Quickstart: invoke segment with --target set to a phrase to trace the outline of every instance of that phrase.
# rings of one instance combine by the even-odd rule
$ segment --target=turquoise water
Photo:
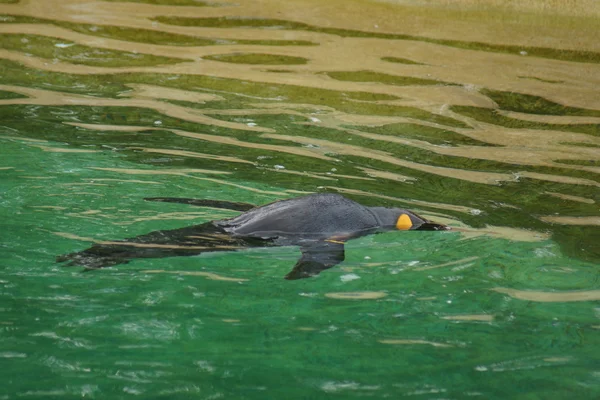
[[[172,204],[143,202],[142,197],[171,194],[265,201],[276,199],[280,188],[257,183],[247,190],[191,177],[109,173],[94,168],[141,169],[109,151],[97,153],[57,153],[38,149],[39,142],[2,138],[3,163],[13,167],[2,171],[2,266],[1,317],[3,397],[62,398],[107,398],[137,396],[145,398],[318,398],[325,397],[492,398],[595,398],[599,393],[598,265],[566,258],[553,241],[520,242],[483,236],[464,238],[459,232],[396,232],[349,241],[345,263],[316,278],[290,282],[282,279],[300,254],[295,248],[262,249],[188,257],[137,260],[127,265],[87,273],[56,265],[55,255],[88,247],[90,242],[61,237],[60,233],[108,240],[230,216],[229,212]],[[588,290],[594,301],[526,301],[495,291],[494,287],[544,291]],[[43,143],[51,149],[64,148],[55,143]]]
[[[600,55],[594,40],[597,16],[578,16],[576,7],[565,14],[506,13],[502,9],[442,8],[373,2],[343,2],[345,14],[336,0],[321,12],[311,0],[231,4],[187,0],[93,1],[67,0],[0,1],[0,400],[27,398],[259,399],[382,398],[441,399],[600,399],[600,169],[600,106],[597,95]],[[441,232],[389,232],[348,241],[345,262],[311,279],[283,280],[302,254],[296,247],[260,248],[183,257],[137,259],[123,265],[87,272],[55,262],[58,255],[84,250],[99,241],[110,241],[232,217],[238,212],[180,204],[143,201],[148,197],[182,197],[262,204],[315,192],[340,193],[369,206],[405,207],[455,229]],[[426,29],[431,21],[439,23],[437,36]]]

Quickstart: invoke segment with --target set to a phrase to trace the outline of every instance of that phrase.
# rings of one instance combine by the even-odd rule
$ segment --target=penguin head
[[[438,224],[421,217],[413,212],[404,209],[396,208],[372,207],[370,209],[377,217],[381,225],[384,230],[450,230],[451,228],[442,224]]]

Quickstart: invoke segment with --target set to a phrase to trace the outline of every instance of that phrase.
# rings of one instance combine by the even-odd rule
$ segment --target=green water
[[[244,5],[186,0],[161,0],[85,2],[86,11],[54,0],[58,15],[43,15],[27,2],[0,1],[0,101],[0,400],[25,398],[255,399],[385,398],[436,399],[600,399],[600,345],[599,108],[572,99],[589,97],[599,53],[586,48],[558,49],[527,43],[517,45],[419,36],[402,31],[370,32],[339,23],[322,24],[283,13],[276,19]],[[236,216],[238,212],[142,200],[147,197],[183,197],[263,204],[312,192],[338,192],[366,205],[404,207],[456,228],[447,232],[391,232],[348,241],[345,262],[311,279],[283,280],[302,253],[295,247],[254,249],[158,259],[143,259],[88,273],[56,263],[56,256],[86,249],[95,241],[112,241]],[[445,75],[455,62],[483,55],[491,59],[513,56],[496,76]],[[337,65],[332,41],[354,55]],[[590,75],[587,87],[574,78],[583,71]],[[430,51],[440,51],[432,60],[422,56]]]
[[[211,177],[200,174],[185,176],[112,173],[92,168],[143,169],[109,150],[97,153],[55,153],[36,148],[40,143],[6,137],[2,139],[3,164],[13,168],[2,170],[2,214],[1,331],[2,396],[42,398],[112,398],[138,395],[144,398],[348,398],[352,397],[469,398],[594,398],[600,394],[598,302],[535,302],[516,299],[489,289],[500,287],[548,291],[566,291],[598,288],[598,266],[565,257],[553,241],[526,243],[482,236],[468,239],[455,232],[403,232],[382,234],[349,242],[344,264],[313,279],[286,281],[282,279],[300,255],[295,248],[255,250],[179,258],[136,260],[128,265],[87,273],[55,265],[55,255],[87,247],[89,242],[56,236],[55,231],[109,240],[231,216],[236,213],[172,204],[143,202],[142,197],[171,195],[265,202],[285,197],[282,188],[253,183],[249,188],[279,194],[262,193],[199,179]],[[375,292],[383,297],[373,299],[329,298],[328,293]],[[458,315],[489,316],[489,321],[443,319]],[[185,275],[199,271],[217,274],[233,281],[214,280],[200,275]],[[167,213],[186,213],[185,220],[151,218]],[[405,344],[381,343],[387,340],[425,341]],[[43,146],[61,148],[51,141]]]

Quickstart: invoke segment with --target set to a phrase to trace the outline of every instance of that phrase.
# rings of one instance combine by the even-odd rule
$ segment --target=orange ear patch
[[[400,230],[408,230],[413,226],[412,222],[410,218],[407,214],[401,214],[396,223],[396,228]]]

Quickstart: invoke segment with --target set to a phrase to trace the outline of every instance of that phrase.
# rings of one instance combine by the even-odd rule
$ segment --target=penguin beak
[[[443,230],[451,230],[451,227],[441,224],[434,223],[432,222],[425,222],[416,228],[415,230],[436,230],[434,231]]]

